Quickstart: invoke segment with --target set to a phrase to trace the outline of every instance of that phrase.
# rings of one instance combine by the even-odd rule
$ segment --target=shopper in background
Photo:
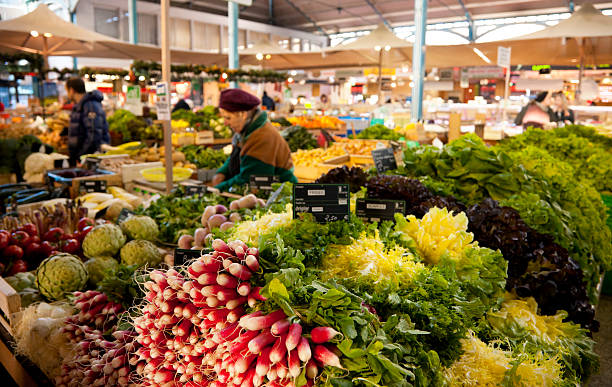
[[[68,146],[71,166],[76,165],[82,155],[95,153],[100,151],[102,144],[110,144],[110,137],[106,115],[101,103],[104,97],[100,91],[96,90],[86,93],[84,81],[79,78],[71,78],[66,83],[67,96],[74,103],[70,118],[70,123],[68,131]]]
[[[270,97],[268,95],[266,91],[264,91],[263,94],[261,101],[261,105],[265,107],[267,111],[274,111],[275,109],[275,104],[274,100]]]
[[[239,89],[226,89],[221,93],[219,103],[220,115],[235,134],[232,140],[233,149],[231,154],[213,178],[212,183],[218,189],[225,191],[234,185],[248,184],[252,175],[266,176],[277,175],[281,181],[298,182],[293,173],[293,166],[290,148],[278,131],[268,120],[267,113],[258,109],[261,102],[257,97]]]
[[[172,110],[172,114],[173,113],[178,110],[191,110],[193,106],[193,102],[191,100],[187,99],[180,99],[175,105]]]
[[[552,94],[552,108],[554,116],[554,120],[560,124],[568,125],[573,124],[575,120],[574,113],[568,106],[567,98],[563,92],[559,91]]]
[[[525,127],[537,127],[542,128],[547,124],[555,120],[554,113],[549,106],[549,101],[547,98],[550,94],[547,92],[540,92],[534,100],[529,102],[519,113],[515,119],[515,124]]]

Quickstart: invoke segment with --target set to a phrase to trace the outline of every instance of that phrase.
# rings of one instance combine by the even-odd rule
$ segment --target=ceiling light
[[[295,80],[291,77],[290,76],[287,80],[288,83],[293,83],[294,81]]]
[[[33,29],[30,33],[31,36],[34,37],[38,37],[39,35],[38,31],[34,30]]]
[[[53,36],[52,33],[47,32],[42,35],[47,38],[51,38]]]
[[[409,87],[413,88],[414,86],[414,82],[410,82],[409,85]]]
[[[397,78],[394,74],[391,78],[394,82]]]
[[[394,82],[392,82],[391,85],[392,88],[394,88],[398,85]]]
[[[492,63],[490,59],[480,50],[479,49],[474,47],[473,49],[474,53],[475,53],[482,59],[487,63],[490,64]]]
[[[290,72],[291,76],[296,76],[297,75],[297,71],[295,70],[293,70]]]
[[[264,59],[264,55],[261,53],[257,53],[256,55],[256,59],[261,61],[262,60]]]
[[[579,80],[577,79],[574,79],[570,80],[570,83],[574,84],[578,84],[579,82]]]
[[[221,77],[223,78],[221,79],[226,79],[228,78],[228,74],[224,72]]]
[[[378,45],[374,47],[375,51],[380,51],[381,50],[381,46]]]
[[[270,60],[271,59],[271,55],[269,54],[268,53],[265,57],[266,60]]]
[[[146,79],[144,75],[142,75],[138,77],[139,81],[145,81],[145,79]]]
[[[385,51],[390,51],[391,47],[388,45],[385,46]]]

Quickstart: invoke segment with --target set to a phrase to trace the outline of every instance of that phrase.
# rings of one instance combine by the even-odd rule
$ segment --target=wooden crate
[[[19,294],[0,276],[0,311],[2,312],[0,315],[0,324],[12,335],[11,323],[14,322],[15,314],[21,310],[21,303]]]

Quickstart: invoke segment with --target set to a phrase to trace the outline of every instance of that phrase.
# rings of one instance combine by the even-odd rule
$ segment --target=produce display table
[[[14,383],[21,387],[54,386],[38,367],[25,357],[15,354],[13,348],[14,343],[11,335],[4,326],[0,325],[0,361],[11,377]],[[1,383],[5,386],[10,384],[6,380]]]

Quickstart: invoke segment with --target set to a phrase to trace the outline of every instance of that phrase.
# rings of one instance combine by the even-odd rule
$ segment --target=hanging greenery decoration
[[[44,60],[42,56],[38,54],[34,54],[23,52],[19,52],[14,54],[0,53],[0,66],[7,70],[5,71],[12,72],[40,72],[44,64]],[[18,63],[23,60],[25,60],[29,63],[25,66]]]
[[[182,80],[189,80],[195,77],[199,77],[209,81],[225,81],[229,82],[233,81],[240,82],[260,83],[269,82],[283,82],[287,80],[288,74],[269,70],[256,70],[228,69],[216,66],[193,65],[171,65],[171,71],[173,80],[181,81]],[[134,61],[131,68],[136,77],[143,76],[148,79],[161,77],[161,64],[157,62]],[[226,77],[221,76],[226,73]]]

